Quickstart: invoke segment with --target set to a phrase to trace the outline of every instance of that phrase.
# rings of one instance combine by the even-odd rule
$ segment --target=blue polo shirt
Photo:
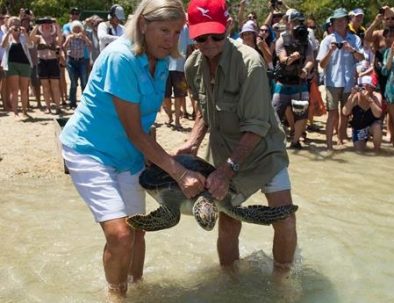
[[[324,84],[328,87],[343,87],[345,92],[350,92],[352,87],[355,85],[356,69],[356,63],[358,62],[351,53],[342,48],[334,51],[331,56],[330,60],[324,72],[325,76]],[[345,40],[358,52],[362,53],[363,51],[360,38],[356,35],[352,34],[348,32],[345,38],[344,38],[335,32],[327,36],[322,40],[316,60],[319,61],[328,53],[331,42],[342,42]]]
[[[147,55],[136,56],[131,49],[131,42],[123,36],[104,49],[95,62],[87,85],[81,98],[81,102],[61,133],[60,139],[62,143],[80,153],[88,155],[105,165],[113,167],[118,171],[129,171],[133,174],[141,170],[144,165],[144,156],[129,139],[117,114],[113,101],[113,95],[124,101],[139,104],[142,128],[147,133],[154,122],[164,97],[165,85],[168,74],[168,59],[162,59],[157,62],[154,76],[150,75]]]

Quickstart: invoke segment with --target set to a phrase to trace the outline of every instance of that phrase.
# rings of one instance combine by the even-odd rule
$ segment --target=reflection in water
[[[147,253],[144,282],[130,288],[127,302],[209,302],[317,302],[321,303],[354,302],[394,302],[394,293],[392,286],[394,281],[392,233],[394,212],[393,208],[394,198],[391,175],[394,159],[388,152],[380,156],[360,155],[348,152],[330,154],[302,151],[291,155],[290,173],[292,177],[294,202],[301,207],[297,214],[299,245],[291,287],[285,292],[272,285],[270,273],[271,267],[272,228],[244,224],[240,242],[242,260],[237,263],[238,273],[230,275],[219,268],[216,253],[216,231],[207,232],[199,228],[192,217],[183,216],[180,223],[172,229],[147,234]],[[104,241],[101,230],[75,191],[68,177],[59,180],[18,180],[18,184],[11,181],[2,184],[0,199],[0,235],[2,242],[0,258],[0,302],[103,302],[105,281],[101,261],[102,248]],[[264,201],[265,197],[257,193],[249,203]],[[156,202],[149,198],[148,209],[157,208]]]

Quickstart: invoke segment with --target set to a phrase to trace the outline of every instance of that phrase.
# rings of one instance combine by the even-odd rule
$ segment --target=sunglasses
[[[384,19],[387,20],[385,21],[392,20],[393,22],[394,18],[394,17],[389,17]]]
[[[211,38],[214,42],[218,42],[224,40],[226,36],[226,34],[207,34],[209,35],[205,35],[197,37],[194,40],[198,43],[203,43],[207,41],[210,36]]]
[[[264,32],[268,32],[268,29],[265,29],[263,28],[258,31]]]

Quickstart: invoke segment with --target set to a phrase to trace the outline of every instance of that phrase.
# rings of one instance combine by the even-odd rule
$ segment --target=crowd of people
[[[360,7],[348,12],[342,8],[336,9],[321,28],[313,18],[287,6],[285,2],[271,2],[270,13],[263,18],[252,11],[246,15],[248,8],[246,0],[240,0],[236,16],[229,15],[229,25],[228,36],[255,49],[261,56],[266,66],[272,97],[272,103],[289,136],[289,148],[301,149],[310,131],[319,130],[320,126],[316,125],[313,117],[328,112],[325,129],[327,149],[334,149],[333,137],[336,133],[338,146],[348,140],[348,125],[352,130],[351,138],[356,149],[365,149],[366,144],[358,144],[355,133],[361,128],[366,137],[360,140],[364,142],[372,136],[375,150],[380,150],[383,128],[387,128],[387,138],[393,144],[394,99],[393,74],[394,9],[387,6],[382,7],[371,24],[364,25],[364,12]],[[84,91],[91,68],[101,51],[124,33],[125,13],[121,6],[115,4],[109,9],[107,22],[95,14],[80,22],[80,10],[75,7],[70,9],[69,22],[61,26],[51,17],[36,18],[31,10],[21,8],[18,16],[0,15],[1,97],[4,109],[18,115],[20,102],[23,115],[28,116],[29,94],[34,96],[38,107],[47,113],[62,114],[62,107],[77,108],[77,87]],[[189,38],[188,26],[186,24],[181,32],[179,43],[180,58],[170,58],[168,79],[162,107],[168,116],[167,124],[177,130],[182,130],[181,117],[195,119],[195,105],[184,75],[184,62],[196,47],[196,42]],[[372,86],[379,97],[378,106],[382,109],[379,117],[380,131],[372,133],[369,129],[371,121],[364,121],[355,128],[353,121],[354,113],[342,110],[354,89],[357,99],[367,96],[367,85]],[[186,103],[187,94],[192,102],[192,113],[188,113]],[[325,103],[316,87],[324,84]],[[69,90],[66,79],[67,74],[69,78]],[[40,102],[43,96],[45,106]]]
[[[91,68],[101,51],[110,43],[123,34],[124,27],[122,23],[126,20],[124,10],[120,5],[113,5],[108,12],[107,22],[97,15],[93,15],[82,21],[80,19],[81,11],[75,7],[71,8],[69,12],[69,22],[61,26],[55,18],[48,16],[38,17],[29,9],[21,8],[18,16],[11,16],[6,13],[0,13],[0,25],[1,93],[2,104],[5,111],[9,111],[18,117],[19,113],[18,100],[20,99],[23,116],[28,116],[28,110],[30,106],[29,93],[34,95],[38,107],[48,114],[52,113],[56,115],[62,114],[62,107],[77,108],[77,87],[81,86],[81,92],[85,88]],[[66,78],[68,74],[70,86],[68,91]],[[45,102],[45,107],[41,104],[42,96]]]

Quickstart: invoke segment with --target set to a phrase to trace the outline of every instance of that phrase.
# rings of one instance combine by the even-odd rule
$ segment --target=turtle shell
[[[158,166],[153,164],[145,169],[141,174],[139,178],[140,185],[144,188],[148,190],[166,188],[173,186],[178,186],[176,181],[166,172]],[[200,173],[206,177],[215,170],[214,166],[202,159],[196,156],[188,154],[182,154],[174,157],[174,159],[182,165],[189,170],[195,171]]]

